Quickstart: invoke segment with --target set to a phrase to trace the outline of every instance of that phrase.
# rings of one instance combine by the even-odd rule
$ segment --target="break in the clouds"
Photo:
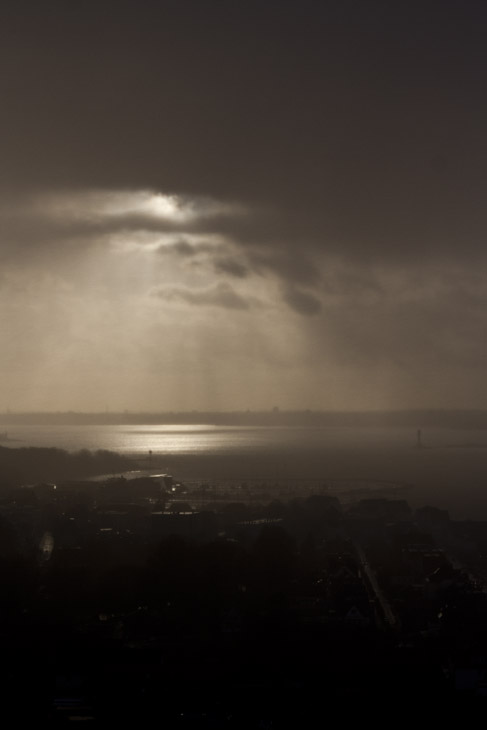
[[[42,195],[32,201],[40,213],[63,222],[71,220],[83,222],[97,221],[114,224],[118,221],[139,221],[140,226],[144,220],[149,227],[152,221],[171,223],[177,226],[190,225],[195,221],[228,216],[236,216],[244,210],[236,204],[226,203],[203,197],[190,197],[145,190],[120,191],[102,190],[77,192],[69,191]]]
[[[159,407],[257,407],[264,398],[281,403],[285,390],[288,407],[312,406],[315,395],[321,407],[385,407],[392,404],[420,406],[426,387],[429,404],[440,405],[449,388],[469,405],[487,353],[484,343],[486,280],[479,269],[445,259],[440,265],[412,259],[406,267],[394,257],[374,257],[366,264],[348,251],[342,255],[307,240],[282,243],[259,235],[258,216],[248,204],[211,202],[158,192],[66,191],[62,196],[43,194],[44,205],[34,196],[17,201],[18,217],[11,212],[8,224],[11,237],[2,244],[4,263],[0,288],[3,334],[9,345],[2,354],[2,375],[10,384],[10,397],[25,407],[47,408],[52,401],[75,408],[95,407],[102,397],[115,407],[152,408],[154,392]],[[255,234],[251,242],[238,234],[242,221],[247,232],[254,216]]]
[[[0,85],[3,100],[0,124],[0,373],[11,408],[223,408],[294,407],[353,408],[486,406],[482,375],[486,358],[486,189],[485,6],[474,2],[319,2],[290,0],[233,4],[206,0],[156,3],[110,2],[67,4],[54,0],[31,7],[8,0],[0,29]]]
[[[279,299],[298,313],[308,315],[319,311],[320,305],[316,297],[287,285],[289,280],[306,283],[315,282],[320,278],[316,270],[304,256],[294,262],[289,252],[279,252],[270,242],[258,240],[258,225],[255,221],[255,240],[248,246],[239,239],[239,225],[242,220],[259,217],[258,213],[239,203],[149,191],[77,191],[46,193],[15,201],[6,224],[10,243],[3,248],[5,252],[10,250],[14,263],[18,258],[23,266],[33,250],[40,254],[42,249],[61,260],[65,251],[76,247],[81,250],[110,248],[123,254],[132,251],[134,259],[156,253],[166,258],[165,268],[154,256],[153,269],[165,271],[169,257],[173,259],[173,266],[180,259],[183,263],[178,273],[181,283],[197,281],[197,268],[202,282],[214,278],[215,284],[195,289],[175,286],[164,286],[156,292],[160,299],[213,305],[236,309],[247,309],[248,300],[236,292],[226,279],[275,279],[284,282],[284,292]]]

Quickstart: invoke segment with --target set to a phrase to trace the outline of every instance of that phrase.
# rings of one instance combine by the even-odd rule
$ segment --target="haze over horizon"
[[[414,2],[275,0],[230,3],[216,0],[59,2],[4,2],[0,30],[0,85],[3,101],[0,122],[0,305],[2,410],[23,411],[210,411],[300,409],[347,411],[430,408],[487,408],[485,386],[487,298],[485,233],[487,6],[473,1]]]

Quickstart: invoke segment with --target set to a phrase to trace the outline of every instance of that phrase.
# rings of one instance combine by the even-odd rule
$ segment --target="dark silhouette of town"
[[[0,449],[0,554],[3,709],[25,720],[44,719],[53,725],[82,720],[107,725],[124,720],[138,722],[138,726],[259,728],[314,725],[313,717],[337,711],[341,719],[361,717],[365,710],[434,707],[439,718],[454,709],[473,710],[487,695],[487,522],[451,520],[447,511],[426,505],[413,511],[400,491],[331,493],[326,482],[309,484],[215,482],[184,484],[169,474],[129,479],[119,475],[93,480],[95,474],[126,473],[139,465],[111,452],[69,454],[58,449]]]

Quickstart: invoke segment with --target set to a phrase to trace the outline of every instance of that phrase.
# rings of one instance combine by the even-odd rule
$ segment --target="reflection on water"
[[[155,454],[218,454],[291,450],[308,452],[346,450],[410,451],[417,444],[417,432],[412,428],[374,428],[322,427],[318,428],[268,427],[225,427],[202,424],[198,425],[84,426],[7,426],[9,441],[5,445],[12,447],[29,446],[62,448],[69,451],[107,449],[126,454],[144,454],[150,450]],[[481,431],[455,431],[451,429],[432,429],[423,431],[422,441],[426,451],[433,449],[487,447],[487,434]]]
[[[63,448],[70,451],[106,449],[139,457],[142,466],[157,471],[174,473],[178,478],[218,478],[329,479],[369,479],[414,484],[414,489],[407,495],[411,504],[433,504],[453,510],[458,517],[487,520],[487,434],[483,431],[464,431],[449,429],[422,429],[422,449],[417,449],[417,430],[407,428],[313,428],[223,427],[203,424],[199,425],[83,426],[6,426],[9,436],[8,447],[30,446]]]

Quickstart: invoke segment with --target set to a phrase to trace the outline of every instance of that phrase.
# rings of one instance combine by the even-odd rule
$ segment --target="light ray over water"
[[[487,502],[485,491],[487,480],[487,434],[481,430],[427,429],[423,432],[423,448],[417,449],[416,431],[408,428],[308,428],[224,427],[201,424],[197,425],[79,426],[32,426],[4,425],[9,439],[1,445],[13,448],[27,446],[63,448],[70,451],[106,449],[136,457],[140,466],[155,473],[171,472],[179,479],[269,479],[276,481],[292,480],[372,480],[410,484],[413,488],[403,495],[414,506],[429,504],[449,509],[458,518],[487,519]]]

